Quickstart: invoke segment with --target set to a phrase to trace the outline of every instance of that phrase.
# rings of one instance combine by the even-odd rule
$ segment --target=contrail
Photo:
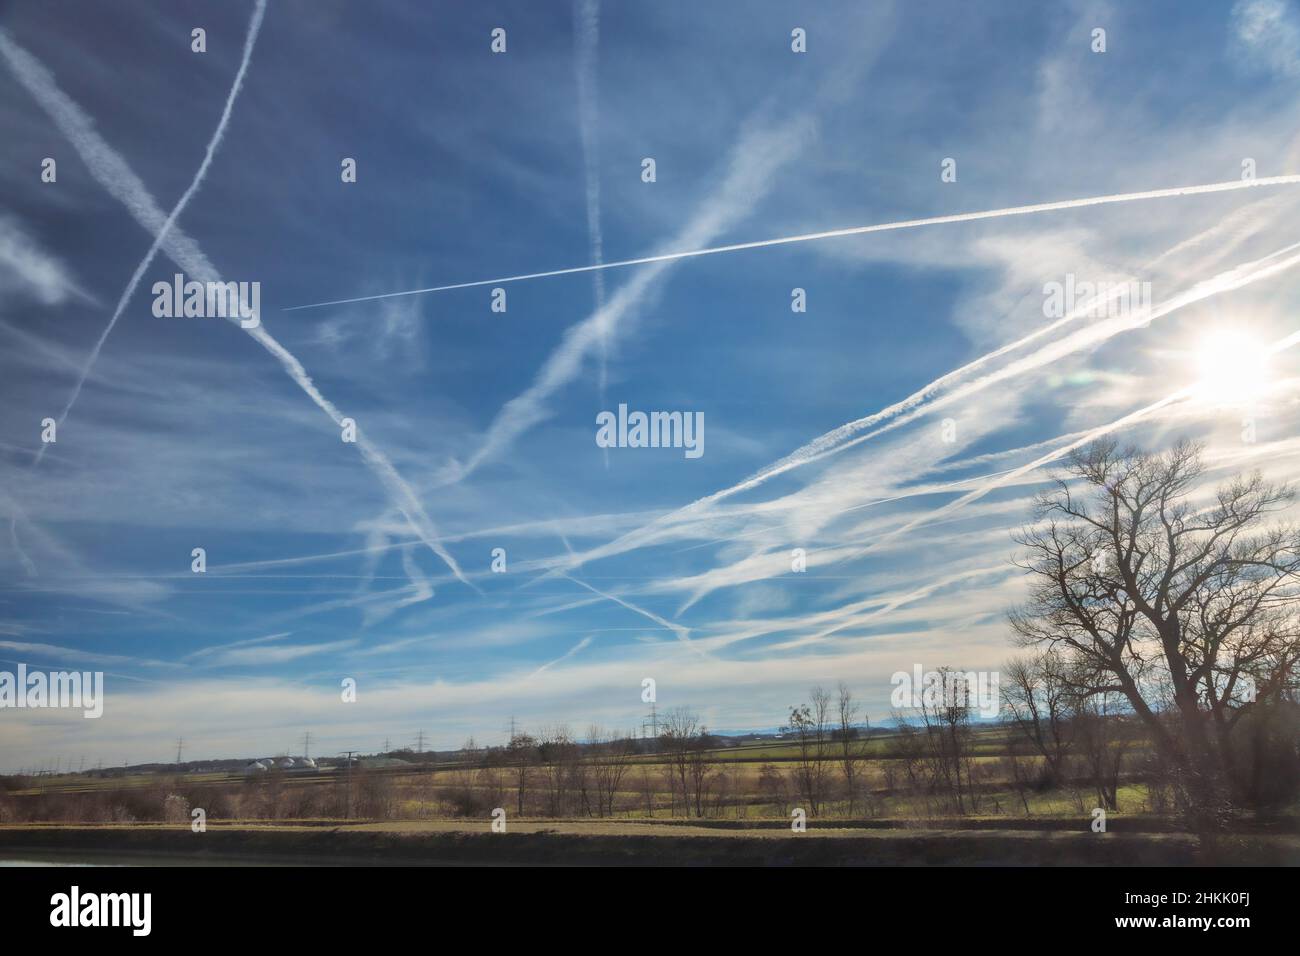
[[[96,180],[151,234],[158,235],[168,221],[149,191],[122,156],[98,134],[90,117],[60,89],[49,71],[0,29],[0,52],[19,81],[38,102],[77,151]],[[460,581],[478,590],[463,574],[454,559],[439,542],[437,532],[419,500],[382,451],[359,430],[356,445],[364,461],[379,478],[396,505],[421,540],[446,563]],[[300,362],[265,330],[264,324],[245,331],[280,362],[287,375],[341,428],[345,416],[320,392]],[[171,258],[196,280],[204,282],[220,281],[220,274],[195,241],[175,225],[161,245]],[[229,319],[238,325],[238,315]]]
[[[1278,259],[1300,248],[1300,243],[1293,243],[1258,260],[1245,263],[1195,284],[1192,288],[1153,307],[1130,316],[1099,323],[1040,349],[998,370],[973,381],[925,406],[925,410],[948,406],[996,383],[1036,369],[1070,352],[1097,345],[1116,334],[1138,328],[1191,304],[1277,274],[1300,263],[1300,254]],[[1062,319],[942,376],[905,399],[878,412],[842,426],[814,440],[762,472],[736,485],[700,500],[696,504],[707,504],[755,486],[781,473],[858,445],[886,430],[882,428],[854,438],[857,433],[874,424],[903,415],[894,425],[900,425],[916,417],[903,413],[912,412],[941,387],[956,378],[1059,327],[1093,306],[1095,299]]]
[[[57,424],[62,425],[76,401],[103,347],[146,270],[151,263],[171,228],[198,189],[207,173],[215,153],[223,138],[231,115],[234,103],[241,89],[265,12],[266,0],[257,0],[243,48],[242,58],[216,128],[209,142],[202,162],[188,187],[155,237],[146,255],[138,266],[120,297],[112,317],[95,344],[65,406],[57,419]],[[42,443],[36,454],[32,468],[38,467],[49,443]]]
[[[36,566],[23,548],[19,539],[16,526],[19,519],[27,521],[25,514],[14,498],[0,488],[0,494],[7,505],[10,516],[10,533],[13,546],[16,554],[26,573],[30,577],[36,577],[38,573]]]
[[[614,595],[598,589],[591,585],[567,574],[563,576],[591,592],[620,605],[652,621],[661,627],[673,631],[679,641],[693,648],[696,647],[689,636],[689,629],[682,625],[675,624],[649,611],[632,604]]]
[[[591,644],[594,638],[589,634],[564,654],[557,658],[542,665],[530,675],[530,678],[538,676],[557,664],[562,662],[571,658]]]
[[[837,427],[800,447],[775,463],[736,484],[700,499],[687,506],[684,511],[703,507],[759,485],[780,474],[819,459],[832,450],[841,450],[841,444],[864,429],[915,408],[950,383],[981,367],[1046,335],[1090,312],[1103,300],[1103,296],[1094,296],[1061,318],[1014,341],[1006,344],[938,377],[903,399],[876,412]],[[1121,291],[1118,287],[1111,295],[1104,297],[1107,302]]]
[[[1096,304],[1095,298],[1065,317],[938,378],[901,401],[872,414],[839,427],[813,440],[755,475],[687,505],[621,537],[593,552],[594,557],[617,553],[661,528],[730,496],[759,485],[776,476],[852,448],[900,426],[929,411],[952,404],[1001,381],[1034,370],[1068,353],[1099,344],[1117,333],[1130,330],[1221,292],[1234,290],[1300,264],[1300,254],[1286,255],[1300,249],[1300,243],[1294,243],[1263,257],[1226,270],[1144,312],[1099,323],[1062,340],[1049,345],[924,405],[926,399],[951,380],[1055,329]],[[882,426],[863,434],[857,433],[873,425]]]
[[[1194,395],[1200,386],[1196,382],[1175,391],[1161,399],[1111,422],[1088,431],[1079,438],[1053,449],[1023,466],[1018,467],[995,478],[931,513],[922,515],[883,535],[871,544],[839,560],[851,560],[920,525],[945,516],[986,495],[997,488],[1026,474],[1059,459],[1065,455],[1110,433],[1124,428],[1170,405]],[[1273,355],[1290,348],[1300,342],[1300,329],[1272,343],[1264,350],[1266,354]]]
[[[412,548],[408,547],[401,550],[401,560],[403,569],[407,576],[411,586],[412,594],[396,602],[390,610],[394,611],[413,604],[428,601],[435,595],[435,591],[431,583],[416,564]]]
[[[604,307],[566,329],[559,345],[551,352],[528,388],[507,402],[493,420],[480,444],[465,464],[450,462],[440,479],[439,487],[464,480],[486,461],[547,415],[545,400],[580,374],[584,360],[625,317],[639,307],[671,262],[671,256],[636,274],[615,292]],[[811,135],[812,119],[804,113],[771,127],[750,124],[732,150],[721,187],[695,210],[692,216],[679,230],[677,242],[705,242],[727,229],[769,191],[775,173],[797,155]]]
[[[970,578],[990,576],[999,573],[1006,575],[1015,570],[1002,564],[971,568],[933,581],[903,594],[895,594],[875,609],[865,614],[859,613],[864,602],[856,608],[848,604],[832,612],[841,616],[848,614],[849,618],[815,633],[781,643],[775,649],[786,650],[817,642],[849,626],[866,624],[891,613],[900,607],[930,596],[935,591]]]
[[[586,190],[586,208],[591,260],[596,265],[603,265],[603,238],[600,213],[600,184],[597,157],[596,129],[598,121],[598,109],[596,85],[596,60],[599,35],[599,0],[575,0],[574,9],[575,49],[575,69],[578,97],[579,126],[582,144]],[[602,334],[600,345],[599,391],[603,408],[607,377],[608,344],[606,336]],[[604,272],[597,270],[592,273],[594,301],[598,310],[605,306]]]
[[[1051,202],[861,226],[704,248],[658,254],[638,258],[374,295],[312,303],[283,309],[292,311],[506,283],[590,272],[781,245],[946,224],[975,221],[1142,200],[1206,194],[1259,187],[1300,183],[1300,175],[1284,175],[1250,180],[1239,180]]]

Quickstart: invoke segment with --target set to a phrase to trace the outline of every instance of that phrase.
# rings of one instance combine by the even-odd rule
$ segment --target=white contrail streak
[[[60,426],[66,420],[99,356],[103,346],[119,319],[126,305],[172,227],[202,183],[225,133],[237,97],[241,89],[266,9],[266,0],[257,0],[245,41],[241,60],[217,126],[209,142],[202,162],[188,187],[155,237],[145,257],[139,264],[123,292],[109,322],[96,342],[57,421]],[[33,469],[39,464],[49,444],[42,443],[34,459]]]
[[[586,207],[591,263],[603,265],[603,240],[600,211],[600,186],[596,136],[598,117],[596,62],[599,33],[599,0],[575,0],[574,9],[575,48],[575,72],[578,96],[579,125],[582,145],[586,191]],[[608,342],[603,334],[600,344],[599,392],[603,408],[607,377]],[[605,292],[603,271],[597,270],[592,273],[594,302],[598,310],[604,308]]]
[[[926,400],[944,384],[1062,325],[1096,304],[1092,299],[1071,314],[936,379],[907,398],[880,411],[834,429],[745,480],[700,499],[635,530],[565,566],[573,568],[594,558],[617,553],[652,537],[656,531],[726,498],[757,486],[778,475],[857,446],[933,410],[958,402],[999,382],[1032,371],[1070,353],[1095,346],[1121,332],[1132,330],[1191,304],[1274,275],[1300,264],[1300,243],[1292,244],[1261,258],[1226,270],[1151,308],[1135,314],[1098,323],[1040,349],[926,404]],[[857,434],[872,425],[881,426],[863,434]]]
[[[89,116],[59,88],[49,71],[0,29],[0,51],[17,79],[38,102],[77,151],[96,180],[151,234],[160,234],[168,220],[149,191],[122,156],[100,136]],[[381,450],[359,431],[356,444],[363,460],[379,478],[396,505],[421,540],[446,563],[460,581],[474,588],[438,539],[438,535],[421,502]],[[345,416],[321,393],[299,361],[265,330],[264,324],[245,331],[280,362],[287,375],[341,428]],[[162,243],[163,250],[193,278],[206,283],[220,281],[220,274],[195,241],[175,225]],[[238,325],[241,319],[236,315],[229,320]]]
[[[868,613],[860,613],[860,607],[845,606],[832,613],[843,615],[848,618],[815,633],[781,643],[775,649],[786,650],[818,642],[832,634],[851,626],[862,626],[889,615],[898,608],[928,597],[940,589],[973,578],[991,576],[1000,573],[1005,575],[1015,570],[999,563],[998,565],[972,568],[930,582],[906,593],[893,595],[887,601]],[[870,602],[859,602],[860,606]]]
[[[38,573],[36,566],[22,546],[17,531],[17,523],[20,519],[26,522],[26,516],[17,502],[0,488],[0,499],[5,503],[10,514],[10,534],[14,550],[26,573],[30,577],[36,577]]]
[[[654,292],[656,282],[671,266],[670,258],[637,273],[617,290],[604,306],[569,327],[526,389],[506,403],[493,420],[477,449],[463,465],[452,461],[444,471],[439,487],[464,480],[486,461],[501,452],[528,429],[547,416],[546,401],[554,393],[580,375],[585,359]],[[731,226],[768,192],[779,169],[793,160],[811,136],[812,119],[803,113],[772,127],[750,124],[732,150],[722,183],[716,192],[699,205],[677,234],[678,243],[705,243]]]
[[[939,519],[983,497],[992,491],[1064,456],[1114,431],[1120,430],[1143,419],[1152,413],[1196,394],[1200,385],[1195,383],[1172,392],[1163,398],[1111,422],[1088,431],[1078,438],[1051,450],[1028,463],[1011,470],[983,484],[931,513],[921,515],[883,535],[867,546],[839,560],[851,560],[920,525]],[[1272,356],[1300,343],[1300,329],[1272,343],[1263,352]]]
[[[835,563],[854,560],[917,527],[940,519],[983,497],[993,491],[1065,456],[1073,451],[1116,431],[1143,420],[1151,414],[1196,394],[1199,385],[1191,384],[1111,422],[1086,432],[1081,436],[1063,445],[1058,446],[1026,464],[1002,473],[962,496],[932,512],[918,516],[905,524],[879,537],[869,545],[837,559]],[[1264,351],[1271,356],[1300,343],[1300,329],[1275,342]],[[855,622],[848,621],[822,631],[798,644],[820,640]]]
[[[1116,334],[1138,328],[1191,304],[1277,274],[1300,263],[1300,254],[1279,258],[1300,249],[1300,243],[1293,243],[1258,260],[1247,262],[1197,283],[1191,288],[1151,308],[1129,316],[1098,323],[1042,348],[925,405],[925,411],[948,406],[996,383],[1036,369],[1072,352],[1098,345]],[[917,417],[912,413],[940,388],[958,377],[1061,326],[1094,305],[1095,299],[1062,319],[942,376],[905,399],[878,412],[842,426],[814,440],[758,474],[736,485],[707,497],[688,507],[707,504],[755,486],[781,473],[843,451],[879,435],[884,428],[856,437],[864,429],[889,419],[897,419],[894,425],[900,425]]]
[[[561,656],[542,665],[530,675],[530,678],[537,677],[554,666],[571,658],[591,644],[594,639],[592,636],[588,635]]]
[[[983,220],[1134,201],[1214,193],[1259,187],[1300,183],[1300,175],[1285,175],[1251,180],[1239,180],[1051,202],[861,226],[654,255],[624,260],[360,297],[318,302],[283,309],[292,311],[483,286],[511,282],[568,275],[781,245],[946,224]]]
[[[661,627],[672,631],[681,642],[694,648],[694,643],[689,636],[689,628],[669,621],[649,611],[628,602],[614,595],[601,590],[581,580],[566,574],[563,576],[586,589],[652,621]]]

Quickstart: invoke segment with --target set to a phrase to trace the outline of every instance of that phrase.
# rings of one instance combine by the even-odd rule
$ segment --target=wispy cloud
[[[116,664],[134,662],[133,658],[125,655],[97,653],[80,649],[42,643],[0,640],[0,649],[27,655],[38,655],[63,661],[80,662],[91,664]]]
[[[44,305],[56,305],[75,299],[91,304],[97,301],[79,286],[64,261],[42,249],[37,241],[13,215],[0,212],[0,300],[20,296],[33,298]]]
[[[265,666],[287,663],[311,656],[346,650],[358,646],[359,640],[353,639],[302,644],[274,644],[268,643],[275,638],[264,638],[205,649],[202,655],[202,663],[212,666]]]
[[[1300,23],[1294,6],[1283,0],[1238,0],[1232,10],[1232,24],[1235,38],[1249,66],[1259,68],[1292,78],[1300,76]]]
[[[197,650],[186,656],[188,660],[206,659],[229,650],[269,643],[290,636],[293,632],[278,632],[266,636],[204,647]]]

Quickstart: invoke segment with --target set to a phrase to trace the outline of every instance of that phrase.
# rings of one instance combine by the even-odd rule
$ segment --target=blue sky
[[[294,306],[859,225],[1241,179],[1246,157],[1261,178],[1299,173],[1300,8],[1278,0],[1216,5],[768,3],[574,5],[270,2],[211,165],[123,309],[54,443],[34,465],[43,417],[58,415],[154,236],[130,177],[165,217],[193,182],[239,70],[254,3],[11,4],[4,7],[0,115],[0,518],[0,665],[106,670],[105,717],[0,712],[0,770],[66,761],[164,760],[181,734],[196,758],[282,752],[310,729],[320,752],[407,744],[421,728],[437,747],[501,741],[507,722],[640,727],[642,678],[655,679],[659,707],[693,706],[713,728],[774,727],[813,684],[851,683],[876,721],[888,717],[889,675],[914,665],[995,668],[1012,653],[1004,612],[1024,596],[1012,539],[1050,468],[988,482],[1203,377],[1207,335],[1267,344],[1293,331],[1294,277],[1287,258],[1300,191],[1291,183],[823,240],[507,284],[507,312],[491,312],[489,286],[285,312]],[[1251,400],[1182,401],[1119,431],[1121,439],[1155,450],[1184,435],[1205,440],[1215,477],[1250,466],[1287,478],[1296,467],[1294,357],[1279,352]],[[1138,330],[1081,319],[943,384],[881,434],[701,505],[827,433],[894,404],[961,365],[1045,327],[1043,285],[1069,275],[1088,281],[1144,281],[1168,311]],[[364,456],[261,340],[220,319],[154,318],[150,288],[199,256],[227,279],[261,282],[263,328],[396,472]],[[704,413],[706,453],[596,446],[596,414],[618,407]],[[56,100],[90,118],[99,141],[69,136],[50,110]],[[191,28],[207,30],[207,53],[190,51]],[[192,548],[207,550],[207,573],[190,572]],[[356,158],[357,182],[340,182],[342,158]],[[790,51],[792,28],[807,30],[807,53]],[[508,572],[491,573],[492,549],[505,548]],[[339,700],[345,677],[358,681],[357,703]],[[506,53],[489,50],[493,28],[506,29]],[[790,311],[794,287],[807,290],[807,312]],[[806,549],[808,571],[791,572],[792,549]],[[40,181],[45,157],[57,160],[57,182]],[[956,182],[940,180],[943,158],[957,160]],[[642,182],[642,158],[655,158],[656,182]],[[1091,51],[1093,29],[1106,29],[1106,52]]]

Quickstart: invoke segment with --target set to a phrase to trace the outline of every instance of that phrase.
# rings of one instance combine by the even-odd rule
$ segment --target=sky
[[[501,744],[510,724],[641,731],[650,678],[658,710],[688,706],[719,732],[778,727],[814,685],[853,687],[873,724],[889,720],[891,674],[918,666],[997,670],[1014,652],[1005,616],[1027,593],[1014,539],[1068,447],[1101,433],[1155,452],[1186,436],[1206,443],[1207,485],[1249,468],[1285,481],[1298,466],[1296,351],[1268,346],[1295,332],[1297,209],[1300,167],[1300,4],[1279,0],[1226,3],[658,3],[124,2],[0,6],[0,642],[0,668],[104,671],[107,699],[98,721],[69,710],[0,710],[0,770],[171,760],[182,736],[188,760],[300,752],[307,731],[315,754],[413,745]],[[510,277],[878,224],[1210,184],[1224,188],[822,238],[513,281]],[[153,284],[196,279],[259,283],[260,325],[156,314]],[[703,452],[598,445],[597,416],[620,408],[703,415]],[[1047,286],[1068,283],[1149,283],[1145,315],[1051,314]]]

